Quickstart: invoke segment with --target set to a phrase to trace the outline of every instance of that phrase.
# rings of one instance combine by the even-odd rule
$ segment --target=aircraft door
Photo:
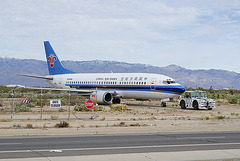
[[[157,89],[156,88],[156,85],[157,79],[155,78],[154,77],[151,81],[150,89],[153,90]]]

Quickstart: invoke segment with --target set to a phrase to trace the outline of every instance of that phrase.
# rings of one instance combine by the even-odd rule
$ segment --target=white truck
[[[182,109],[186,109],[188,107],[194,107],[192,108],[196,110],[200,109],[204,109],[213,110],[211,109],[215,108],[215,101],[212,99],[208,99],[206,96],[206,92],[204,91],[186,91],[185,93],[185,97],[183,98],[180,97],[179,101],[179,105],[180,105]]]

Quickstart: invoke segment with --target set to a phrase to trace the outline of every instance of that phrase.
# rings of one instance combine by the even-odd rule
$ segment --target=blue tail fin
[[[49,42],[50,41],[44,41],[44,45],[45,49],[47,62],[49,71],[49,75],[67,74],[73,73],[75,73],[69,70],[64,68],[61,63],[54,51]]]

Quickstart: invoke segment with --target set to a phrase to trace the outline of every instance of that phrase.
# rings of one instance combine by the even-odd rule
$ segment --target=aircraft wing
[[[21,88],[32,89],[41,90],[42,88],[42,90],[57,91],[76,92],[80,95],[89,95],[93,93],[94,92],[96,92],[96,90],[86,90],[72,89],[73,88],[68,89],[54,88],[49,88],[33,87],[27,87],[23,86],[19,87],[20,86],[19,84],[17,88]],[[118,92],[114,90],[107,90],[107,92],[112,93],[114,95],[118,95]]]
[[[41,90],[42,88],[42,90],[57,91],[68,91],[72,92],[87,93],[91,93],[94,91],[90,90],[84,90],[70,89],[72,88],[68,89],[54,88],[47,88],[33,87],[25,87],[23,88],[32,89],[36,89]]]
[[[20,88],[29,89],[42,90],[57,91],[64,91],[68,92],[68,91],[72,92],[76,92],[80,94],[82,93],[85,94],[89,93],[90,94],[94,91],[92,90],[84,90],[70,89],[72,88],[68,89],[53,88],[48,88],[34,87],[28,87],[20,85],[6,85],[6,87],[15,88]]]

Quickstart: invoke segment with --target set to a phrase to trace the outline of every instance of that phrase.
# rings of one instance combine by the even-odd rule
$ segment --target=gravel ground
[[[183,110],[178,106],[171,107],[173,103],[168,103],[166,107],[160,107],[159,102],[139,102],[129,101],[131,102],[126,102],[128,105],[126,110],[116,111],[111,110],[109,106],[103,106],[104,110],[97,113],[98,117],[93,120],[89,118],[95,114],[94,112],[74,112],[71,106],[70,120],[63,118],[68,118],[68,112],[66,111],[69,107],[65,107],[65,111],[59,113],[57,109],[53,109],[46,107],[43,108],[43,120],[38,119],[40,118],[39,108],[35,108],[30,112],[14,113],[13,118],[15,120],[10,120],[11,116],[11,112],[0,111],[0,137],[23,136],[45,136],[68,135],[83,135],[106,134],[121,134],[144,133],[158,133],[181,132],[202,132],[225,131],[240,131],[240,122],[239,124],[240,116],[240,105],[225,104],[217,107],[211,111],[207,110],[195,110],[189,109]],[[62,121],[66,121],[70,126],[66,128],[60,128],[54,126]]]

